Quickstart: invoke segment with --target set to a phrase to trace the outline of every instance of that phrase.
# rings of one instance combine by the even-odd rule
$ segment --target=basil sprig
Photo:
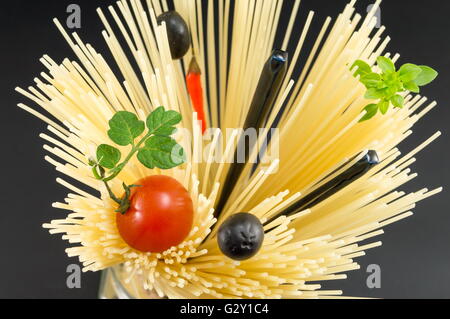
[[[140,120],[134,113],[123,111],[117,112],[109,122],[109,128],[108,135],[112,142],[120,146],[131,146],[130,152],[121,163],[122,153],[117,147],[111,145],[103,144],[97,148],[96,159],[89,162],[96,179],[103,181],[108,191],[110,196],[119,206],[117,212],[124,214],[129,210],[131,189],[140,185],[123,185],[125,192],[123,197],[119,198],[114,195],[108,183],[117,177],[136,154],[139,162],[149,169],[159,168],[165,170],[174,168],[181,165],[186,162],[186,156],[183,148],[171,137],[176,131],[176,125],[180,123],[182,119],[181,115],[177,112],[173,111],[166,111],[164,107],[159,107],[148,116],[146,122]],[[147,128],[146,134],[138,140],[139,137],[143,135]]]
[[[373,72],[371,66],[362,60],[358,60],[353,64],[351,70],[357,68],[354,74],[355,77],[360,76],[360,81],[367,89],[365,98],[371,100],[378,100],[377,103],[370,104],[365,107],[366,114],[359,122],[363,122],[371,119],[380,111],[383,115],[387,113],[391,105],[398,109],[404,106],[404,97],[398,93],[409,91],[415,93],[420,93],[420,87],[429,84],[437,78],[438,72],[427,66],[419,66],[411,63],[405,64],[398,70],[392,60],[381,55],[377,60],[377,66],[381,69],[381,73]]]

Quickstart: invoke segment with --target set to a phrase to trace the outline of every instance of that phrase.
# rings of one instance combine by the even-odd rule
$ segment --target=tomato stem
[[[108,177],[105,177],[105,169],[98,164],[95,164],[92,169],[94,177],[98,180],[101,180],[104,184],[106,188],[111,199],[119,205],[120,205],[116,212],[119,213],[124,214],[128,211],[130,204],[129,198],[131,193],[131,188],[136,187],[141,187],[138,185],[133,185],[129,186],[123,183],[123,187],[125,191],[125,195],[120,199],[114,194],[109,184],[108,183],[117,177],[121,173],[124,168],[138,151],[142,145],[149,138],[155,133],[153,131],[148,133],[145,137],[140,140],[138,144],[132,144],[132,148],[130,152],[123,162],[110,171],[113,173]]]
[[[114,200],[117,204],[121,205],[122,204],[122,200],[119,200],[112,191],[108,183],[106,182],[104,182],[104,184],[112,200]]]
[[[103,181],[108,182],[114,179],[121,173],[123,169],[129,162],[135,154],[139,151],[140,147],[152,134],[147,134],[146,137],[141,140],[136,146],[132,146],[132,149],[130,153],[122,163],[118,165],[115,169],[112,170],[113,174],[108,177],[103,179]]]

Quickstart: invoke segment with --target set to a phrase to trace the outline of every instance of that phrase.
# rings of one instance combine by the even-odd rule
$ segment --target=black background
[[[44,68],[38,61],[43,54],[48,54],[57,61],[74,56],[52,22],[54,16],[65,22],[67,6],[71,3],[78,3],[82,9],[82,29],[77,31],[86,42],[92,43],[97,50],[109,57],[100,33],[103,29],[95,10],[99,5],[105,7],[115,2],[95,0],[21,1],[2,2],[0,13],[0,71],[0,106],[2,110],[0,118],[1,155],[0,270],[0,298],[96,298],[100,274],[83,274],[81,289],[70,290],[66,286],[66,267],[78,260],[67,258],[64,252],[68,245],[55,236],[51,236],[39,226],[43,223],[64,216],[65,212],[51,208],[51,202],[62,200],[67,192],[55,182],[57,176],[53,168],[43,160],[45,153],[38,135],[45,130],[45,124],[14,106],[19,102],[34,105],[13,91],[15,86],[28,87]],[[328,284],[326,288],[343,289],[346,295],[389,298],[450,298],[450,254],[448,247],[450,236],[450,217],[447,210],[448,196],[445,190],[443,194],[419,204],[412,218],[389,227],[382,237],[383,247],[371,251],[359,261],[363,269],[349,274],[349,279]],[[415,127],[414,134],[400,147],[405,153],[439,130],[445,135],[419,156],[414,168],[420,176],[402,189],[408,191],[442,186],[446,189],[450,174],[448,166],[450,153],[447,126],[450,111],[447,102],[450,98],[450,43],[448,34],[450,30],[450,2],[443,0],[413,1],[400,0],[385,0],[382,4],[382,20],[393,40],[388,48],[390,52],[402,53],[402,61],[430,65],[441,72],[439,79],[424,90],[426,95],[439,102],[439,107]],[[297,27],[299,31],[308,11],[313,9],[317,14],[311,35],[316,33],[327,16],[336,17],[344,7],[346,0],[302,0],[302,18]],[[366,285],[366,267],[371,264],[379,264],[382,270],[382,289],[369,290]],[[357,1],[358,12],[363,13],[372,1]],[[287,0],[286,14],[291,5]]]

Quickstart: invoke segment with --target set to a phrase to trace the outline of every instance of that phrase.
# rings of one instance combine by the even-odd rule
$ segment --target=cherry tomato
[[[130,200],[130,209],[124,214],[117,214],[117,225],[119,232],[126,243],[131,247],[142,252],[161,253],[169,249],[182,243],[189,234],[192,228],[194,213],[192,200],[187,190],[176,180],[170,177],[164,176],[151,176],[138,181],[135,185],[141,186],[132,189]]]

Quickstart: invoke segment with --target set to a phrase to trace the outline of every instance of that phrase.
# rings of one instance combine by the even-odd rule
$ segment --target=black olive
[[[264,240],[264,231],[263,226],[258,218],[252,214],[244,213],[240,213],[232,216],[223,223],[219,229],[218,234],[218,244],[223,254],[234,260],[241,261],[249,259],[255,256],[261,248]]]
[[[166,26],[168,37],[172,57],[174,60],[181,59],[187,53],[190,47],[191,43],[191,38],[188,26],[182,17],[175,11],[169,11],[160,15],[157,19],[158,24],[161,25],[164,21],[166,24]]]

